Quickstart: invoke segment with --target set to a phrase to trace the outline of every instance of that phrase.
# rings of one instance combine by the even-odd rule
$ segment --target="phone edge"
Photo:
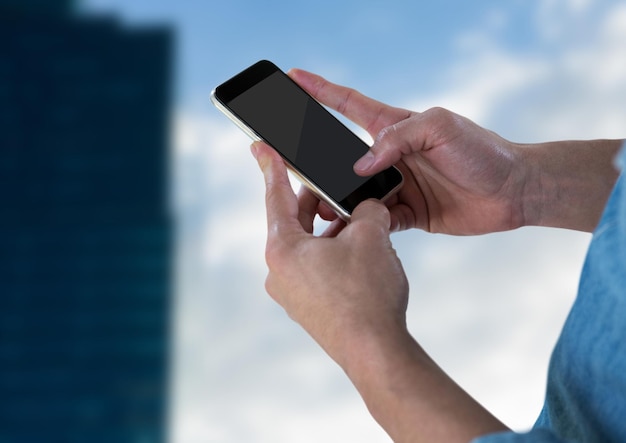
[[[340,204],[333,199],[288,162],[284,160],[282,154],[261,137],[251,128],[230,111],[219,99],[216,94],[216,90],[214,88],[209,96],[213,105],[254,141],[261,141],[267,144],[279,154],[288,170],[304,185],[320,199],[330,206],[333,211],[344,221],[349,222],[351,217],[350,213],[345,210]],[[394,194],[391,191],[388,196]]]

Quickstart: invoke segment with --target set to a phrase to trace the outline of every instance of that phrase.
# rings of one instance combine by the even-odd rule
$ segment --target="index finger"
[[[299,207],[297,198],[292,189],[282,158],[269,146],[261,142],[256,142],[252,144],[251,149],[263,173],[266,187],[266,204],[268,231],[268,235],[282,234],[286,227],[295,224],[302,230],[302,227],[299,222]]]
[[[321,103],[337,111],[364,129],[374,138],[384,128],[409,117],[412,113],[407,110],[390,106],[368,97],[353,89],[332,83],[320,76],[298,69],[291,69],[287,74],[317,100]]]

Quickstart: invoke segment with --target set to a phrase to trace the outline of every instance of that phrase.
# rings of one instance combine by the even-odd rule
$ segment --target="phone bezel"
[[[266,142],[280,154],[289,170],[319,198],[328,204],[345,222],[350,220],[352,210],[362,201],[370,198],[374,198],[384,201],[400,189],[404,180],[402,173],[393,166],[373,176],[352,192],[349,196],[338,202],[317,185],[314,181],[301,171],[299,167],[286,157],[281,151],[264,139],[251,126],[227,106],[229,102],[247,90],[276,72],[280,73],[320,106],[334,118],[326,108],[303,89],[278,67],[270,61],[261,60],[242,71],[215,88],[211,93],[211,100],[215,106],[249,136],[254,140]],[[342,124],[348,131],[358,138],[349,128]],[[387,183],[391,183],[390,187]]]

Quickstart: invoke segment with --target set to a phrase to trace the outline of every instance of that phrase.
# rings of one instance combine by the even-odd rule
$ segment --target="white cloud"
[[[437,92],[428,96],[415,98],[405,106],[412,109],[423,110],[433,106],[443,106],[468,117],[484,125],[488,123],[494,107],[513,92],[527,88],[545,75],[549,68],[543,61],[529,57],[517,57],[498,48],[487,47],[475,53],[463,63],[458,64],[451,68],[447,74],[446,90]]]
[[[577,11],[584,6],[574,3],[551,2],[542,8],[536,27],[546,34],[554,22],[568,28],[561,36],[557,47],[549,42],[521,52],[515,52],[502,45],[489,29],[472,29],[458,38],[459,58],[446,74],[446,91],[436,91],[428,95],[420,94],[404,105],[416,110],[422,110],[435,105],[447,107],[517,141],[527,142],[551,139],[574,138],[620,138],[626,135],[626,31],[626,5],[616,3],[613,8],[593,11],[598,20],[578,24],[585,17],[575,14],[570,20],[568,11]]]
[[[588,26],[595,24],[595,21],[589,19],[590,13],[594,12],[593,3],[591,0],[545,0],[539,2],[535,17],[539,26],[539,30],[545,42],[549,43],[569,38],[575,33],[586,30]]]

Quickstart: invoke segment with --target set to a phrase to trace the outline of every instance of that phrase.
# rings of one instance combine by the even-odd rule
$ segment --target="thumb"
[[[410,120],[405,120],[384,128],[378,135],[374,143],[365,155],[358,160],[354,165],[354,170],[358,175],[365,176],[372,175],[390,167],[400,161],[402,155],[411,153],[414,150],[410,142]]]
[[[362,226],[368,229],[372,229],[371,235],[378,235],[382,234],[388,237],[390,230],[390,214],[388,209],[381,201],[370,199],[359,204],[353,211],[351,216],[350,227],[357,227]]]

